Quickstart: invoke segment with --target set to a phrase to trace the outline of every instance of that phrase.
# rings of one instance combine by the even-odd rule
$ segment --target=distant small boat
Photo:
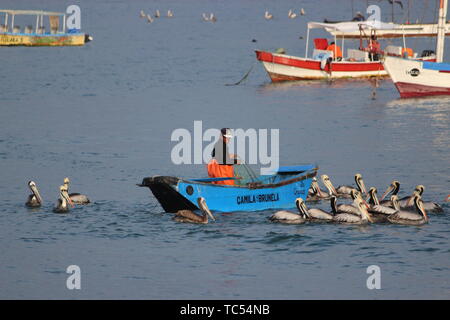
[[[94,39],[90,35],[83,33],[77,29],[72,29],[66,30],[66,14],[57,12],[36,11],[30,10],[0,10],[0,21],[5,21],[0,26],[0,46],[81,46]],[[32,15],[36,16],[36,24],[34,27],[30,25],[26,27],[22,30],[19,25],[15,24],[15,17],[22,15]],[[49,32],[45,30],[44,21],[44,17],[48,17],[50,28]],[[62,26],[59,24],[62,17]]]

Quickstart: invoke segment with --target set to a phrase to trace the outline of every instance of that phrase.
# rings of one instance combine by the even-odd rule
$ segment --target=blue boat
[[[255,211],[271,209],[286,209],[295,208],[295,199],[301,197],[304,201],[308,194],[312,179],[317,173],[318,167],[314,165],[308,165],[280,167],[274,174],[257,176],[253,174],[243,174],[239,177],[239,168],[245,168],[248,173],[246,166],[236,165],[235,174],[238,178],[219,178],[187,179],[169,176],[161,176],[145,177],[139,187],[149,187],[153,194],[166,212],[176,212],[184,209],[197,210],[197,199],[203,196],[210,210],[221,212],[248,211]],[[214,182],[229,179],[235,180],[235,185],[214,184]]]

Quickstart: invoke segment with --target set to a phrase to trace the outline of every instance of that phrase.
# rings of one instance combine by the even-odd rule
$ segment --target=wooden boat
[[[325,23],[313,22],[309,22],[308,26],[305,57],[300,57],[288,55],[284,53],[274,53],[265,51],[257,50],[256,53],[257,60],[261,61],[266,71],[273,82],[292,80],[317,80],[347,78],[359,78],[382,77],[388,76],[381,62],[362,48],[362,40],[365,35],[364,30],[370,31],[370,35],[378,34],[379,30],[389,27],[382,23],[375,26],[371,23],[365,21],[361,22]],[[309,31],[316,28],[320,28],[328,31],[333,30],[347,31],[352,30],[359,30],[360,36],[360,45],[359,49],[347,49],[347,56],[344,56],[342,60],[335,59],[336,54],[331,51],[324,50],[328,43],[327,39],[314,39],[314,49],[312,57],[308,57]],[[386,54],[394,56],[401,56],[402,52],[402,48],[397,46],[388,46],[385,50]],[[436,59],[433,54],[423,54],[419,58],[416,52],[415,59],[430,60]],[[345,37],[342,37],[341,48],[344,53]],[[335,34],[335,43],[338,44],[337,37]]]
[[[311,184],[312,178],[316,176],[318,168],[314,165],[306,165],[298,166],[280,167],[273,175],[262,175],[251,181],[241,181],[235,180],[235,185],[214,184],[215,182],[234,178],[219,178],[189,179],[167,176],[146,177],[138,186],[148,187],[166,212],[176,212],[180,210],[197,210],[197,199],[202,196],[211,210],[223,212],[244,211],[254,211],[270,209],[284,209],[295,208],[295,199],[300,198],[305,200]]]
[[[408,59],[402,59],[390,57],[386,57],[383,62],[384,66],[389,73],[402,98],[441,95],[450,95],[450,64],[446,63],[442,63],[444,51],[444,49],[447,7],[448,0],[440,0],[438,28],[438,36],[436,48],[436,62],[415,61]]]
[[[70,29],[66,30],[66,13],[29,10],[0,10],[0,21],[5,22],[0,25],[0,46],[82,46],[87,42],[92,40],[92,37],[81,32],[77,29]],[[31,15],[36,17],[36,23],[34,27],[30,25],[22,29],[18,26],[16,17],[21,15]],[[45,29],[44,17],[48,17],[50,29],[48,33]],[[62,17],[62,29],[60,26],[60,21]]]

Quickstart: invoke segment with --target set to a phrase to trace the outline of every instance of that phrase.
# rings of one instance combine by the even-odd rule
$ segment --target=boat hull
[[[305,200],[313,178],[318,171],[314,170],[309,172],[295,176],[282,182],[274,184],[253,185],[247,186],[235,186],[207,183],[173,177],[160,176],[144,178],[140,186],[149,187],[153,194],[166,212],[176,212],[184,209],[193,210],[197,210],[197,200],[200,196],[204,198],[210,210],[222,212],[247,211],[255,211],[273,209],[288,209],[295,208],[295,200],[298,198]]]
[[[414,60],[386,57],[384,61],[384,64],[390,75],[401,97],[406,98],[427,96],[450,95],[450,65],[439,63],[415,61]]]
[[[335,61],[325,65],[322,69],[320,60],[316,60],[303,58],[281,54],[277,54],[263,51],[256,51],[256,58],[261,61],[266,71],[273,82],[296,80],[315,80],[334,79],[357,78],[385,77],[388,75],[381,62],[377,61],[373,62],[365,62]]]
[[[84,33],[68,34],[16,34],[4,33],[0,35],[0,46],[81,46],[85,44],[86,40],[86,36]]]

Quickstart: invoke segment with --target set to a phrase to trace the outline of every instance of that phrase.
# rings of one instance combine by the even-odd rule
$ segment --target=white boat
[[[381,77],[388,76],[381,61],[362,48],[362,39],[378,33],[385,28],[390,28],[391,24],[387,25],[382,23],[377,24],[373,22],[364,21],[360,22],[323,23],[315,22],[308,22],[305,57],[299,57],[282,53],[274,53],[260,50],[256,50],[256,56],[258,60],[262,62],[264,68],[273,82],[292,80],[313,80],[347,78],[358,78]],[[360,49],[347,49],[347,55],[340,59],[335,59],[336,52],[324,50],[328,43],[327,39],[314,39],[314,48],[312,57],[308,57],[310,29],[337,30],[343,32],[358,30],[360,31]],[[402,47],[392,45],[385,48],[384,54],[402,56]],[[428,60],[435,60],[434,55],[419,56],[417,53],[412,56],[417,59]],[[340,42],[343,54],[345,51],[345,37],[342,37]],[[335,35],[335,43],[338,44],[338,39]]]
[[[448,0],[440,0],[439,11],[438,32],[438,36],[436,48],[436,62],[432,62],[416,61],[408,59],[403,59],[391,57],[385,57],[383,64],[391,77],[402,98],[441,95],[450,95],[450,64],[446,63],[442,63],[444,51],[445,31],[445,25]]]

